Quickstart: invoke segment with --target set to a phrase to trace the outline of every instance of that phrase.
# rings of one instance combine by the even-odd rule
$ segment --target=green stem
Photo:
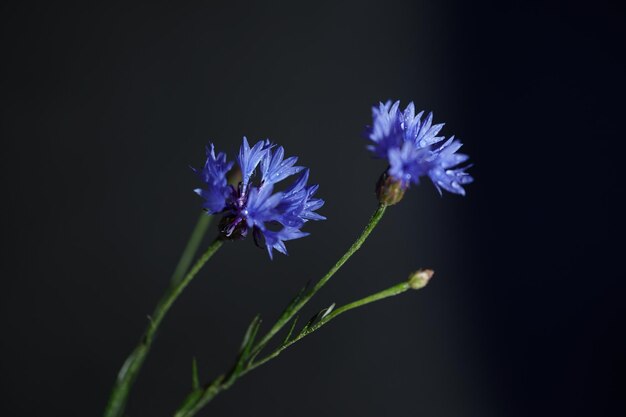
[[[171,283],[174,284],[178,283],[184,276],[188,270],[196,254],[200,244],[206,232],[212,221],[213,216],[203,213],[202,212],[195,226],[177,265],[171,278]]]
[[[387,207],[387,204],[380,204],[360,235],[348,250],[324,276],[317,282],[315,286],[292,302],[284,311],[272,327],[250,351],[249,355],[250,361],[243,370],[239,370],[236,374],[221,375],[207,386],[193,391],[176,412],[175,417],[190,417],[196,414],[220,392],[228,388],[242,375],[250,371],[250,366],[258,367],[263,363],[252,362],[267,344],[303,307],[330,279],[362,245],[379,222],[383,216]],[[336,317],[336,314],[331,317]]]
[[[119,372],[110,396],[104,415],[106,417],[122,417],[130,391],[132,385],[149,351],[159,326],[173,303],[205,264],[222,245],[223,241],[217,238],[213,242],[196,262],[183,279],[176,283],[172,283],[170,287],[163,297],[157,305],[150,319],[149,325],[139,343],[126,360]]]
[[[236,380],[255,369],[280,355],[284,350],[320,328],[338,316],[346,312],[383,299],[401,294],[412,287],[405,281],[379,292],[342,306],[337,308],[325,316],[318,322],[309,327],[305,327],[295,338],[286,340],[270,354],[260,360],[250,363],[232,379],[228,376],[221,375],[204,388],[194,390],[186,399],[182,406],[176,412],[175,417],[193,417],[217,395],[222,391],[226,390],[234,384]]]
[[[348,250],[324,276],[317,282],[315,286],[303,295],[294,305],[287,308],[268,332],[257,344],[252,350],[253,357],[259,353],[267,344],[299,311],[330,279],[345,263],[362,245],[379,222],[383,216],[387,207],[385,204],[380,204],[372,216],[361,234]]]
[[[283,351],[303,338],[317,330],[338,316],[350,310],[390,297],[398,295],[410,289],[408,282],[402,282],[382,291],[337,308],[325,316],[318,322],[309,327],[304,329],[293,339],[287,340],[267,356],[249,365],[240,375],[241,376],[264,364],[277,356]]]

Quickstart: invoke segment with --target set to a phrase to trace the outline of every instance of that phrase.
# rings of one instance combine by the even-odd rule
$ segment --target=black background
[[[621,416],[625,414],[624,203],[624,13],[609,4],[501,2],[384,2],[233,4],[229,2],[162,2],[147,4],[24,2],[2,5],[2,250],[0,415],[101,415],[117,370],[146,325],[146,317],[162,293],[199,213],[200,199],[190,191],[199,185],[187,165],[201,166],[208,140],[233,157],[244,134],[254,140],[270,137],[312,170],[328,221],[307,224],[311,237],[288,243],[290,254],[271,261],[249,241],[226,245],[195,280],[170,312],[134,389],[128,408],[129,416],[169,416],[191,387],[191,357],[197,357],[203,382],[229,368],[248,321],[258,312],[270,323],[290,297],[307,281],[321,276],[348,247],[376,206],[372,187],[385,164],[370,158],[361,135],[374,103],[391,98],[433,111],[437,122],[446,121],[445,134],[460,136],[475,165],[467,197],[439,196],[429,182],[411,189],[401,204],[391,209],[371,238],[308,307],[307,315],[335,301],[340,304],[389,286],[421,266],[438,271],[429,287],[349,313],[245,378],[210,404],[201,415],[344,416]]]

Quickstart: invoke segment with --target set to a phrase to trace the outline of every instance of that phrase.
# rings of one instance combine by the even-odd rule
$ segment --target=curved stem
[[[204,253],[196,262],[183,279],[173,283],[157,305],[151,317],[147,328],[139,343],[128,357],[119,372],[110,396],[104,415],[106,417],[121,417],[123,413],[132,385],[149,351],[159,326],[172,305],[185,288],[205,264],[222,245],[223,241],[218,238],[214,240]]]

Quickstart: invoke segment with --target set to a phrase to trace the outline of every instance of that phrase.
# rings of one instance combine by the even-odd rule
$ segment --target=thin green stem
[[[186,399],[182,406],[176,412],[175,417],[192,417],[197,413],[222,391],[224,391],[231,387],[237,380],[253,370],[275,358],[286,349],[320,328],[338,316],[346,312],[380,300],[401,294],[411,288],[409,282],[405,281],[384,290],[355,301],[344,305],[337,308],[323,317],[316,323],[302,329],[299,334],[292,339],[287,339],[273,351],[262,359],[247,364],[233,379],[231,375],[226,376],[221,375],[204,388],[194,390]]]
[[[213,216],[203,213],[202,212],[195,226],[183,252],[171,278],[171,283],[174,284],[178,283],[186,274],[195,256],[205,234],[212,221]]]
[[[408,282],[402,282],[382,291],[371,295],[334,309],[334,310],[326,315],[318,322],[309,327],[305,327],[299,334],[292,339],[286,341],[278,347],[271,353],[265,357],[249,365],[240,375],[241,376],[253,370],[269,361],[277,356],[283,351],[303,338],[317,330],[338,316],[350,310],[390,297],[398,295],[410,289]]]
[[[267,344],[301,309],[329,280],[362,245],[379,222],[383,216],[387,207],[385,204],[380,204],[372,216],[361,234],[348,250],[324,276],[292,306],[288,306],[273,326],[257,344],[252,350],[252,356],[257,355]]]
[[[158,304],[155,309],[145,332],[139,343],[126,360],[119,372],[106,408],[104,415],[106,417],[121,417],[123,413],[132,385],[150,349],[159,326],[172,305],[185,288],[192,280],[206,263],[222,245],[223,241],[217,238],[213,242],[196,262],[183,279],[176,283],[172,283],[170,287]]]
[[[254,362],[254,358],[258,356],[270,340],[285,326],[330,279],[362,245],[382,218],[387,208],[387,204],[380,204],[368,222],[361,234],[346,252],[324,276],[316,283],[314,287],[304,293],[297,296],[283,312],[276,322],[270,329],[249,352],[247,361],[243,369],[234,368],[228,375],[222,375],[205,387],[193,391],[185,400],[181,406],[176,412],[175,417],[192,417],[214,398],[220,392],[230,387],[239,377],[279,354],[274,351],[269,359],[265,358],[260,363]],[[343,309],[339,314],[347,310]]]

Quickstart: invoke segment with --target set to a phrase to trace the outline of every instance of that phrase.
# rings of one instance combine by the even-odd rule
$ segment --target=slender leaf
[[[200,387],[197,364],[196,358],[194,357],[192,361],[192,386],[193,390],[196,390],[200,388]]]
[[[260,315],[256,315],[253,319],[247,329],[241,344],[240,351],[240,355],[250,351],[255,337],[261,322]]]
[[[284,311],[286,313],[290,312],[293,308],[302,298],[302,297],[310,285],[310,281],[308,281],[299,291],[290,302],[287,306]]]
[[[295,327],[298,320],[299,316],[296,316],[293,321],[287,334],[283,342],[283,345],[288,343]]]
[[[248,327],[244,336],[236,363],[229,375],[229,381],[233,381],[237,379],[246,362],[249,358],[254,342],[257,333],[261,322],[260,315],[256,315]]]

